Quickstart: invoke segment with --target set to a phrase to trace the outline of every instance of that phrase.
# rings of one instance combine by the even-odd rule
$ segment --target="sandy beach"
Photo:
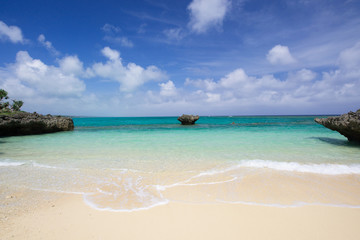
[[[172,202],[168,204],[145,210],[130,212],[112,212],[95,210],[85,205],[81,196],[66,195],[60,199],[50,202],[36,209],[12,216],[8,216],[8,220],[2,223],[0,230],[1,239],[146,239],[289,239],[359,239],[360,233],[359,223],[360,219],[360,209],[322,206],[311,206],[280,208],[276,207],[246,205],[242,204],[192,204]]]
[[[307,0],[250,1],[240,0],[170,0],[48,1],[5,0],[0,2],[0,240],[294,240],[360,240],[360,0],[311,1]]]
[[[4,138],[1,144],[0,171],[0,240],[15,239],[62,239],[66,240],[99,239],[179,239],[183,240],[242,239],[290,239],[351,240],[360,239],[360,149],[340,136],[317,125],[312,116],[280,117],[265,116],[261,117],[203,117],[196,126],[183,128],[174,117],[152,118],[75,118],[77,128],[72,132]],[[238,125],[228,123],[235,120]]]

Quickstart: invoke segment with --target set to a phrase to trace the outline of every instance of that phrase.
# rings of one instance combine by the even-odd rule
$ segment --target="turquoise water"
[[[209,184],[215,180],[226,183],[238,181],[250,172],[259,172],[265,169],[297,176],[301,174],[315,174],[323,176],[357,176],[352,184],[358,184],[360,172],[360,144],[349,143],[346,138],[314,122],[314,116],[261,116],[257,117],[201,117],[195,126],[181,126],[175,117],[125,118],[74,118],[75,131],[42,135],[0,138],[0,185],[16,188],[21,187],[41,191],[73,192],[84,195],[84,200],[90,205],[104,209],[123,210],[140,209],[174,200],[164,197],[164,189],[182,184],[193,186],[194,178],[198,184]],[[111,196],[116,199],[110,205],[104,196]],[[330,199],[329,204],[344,204]],[[224,195],[229,195],[232,190],[228,190]],[[237,201],[245,200],[238,197]],[[355,193],[349,193],[353,198]]]

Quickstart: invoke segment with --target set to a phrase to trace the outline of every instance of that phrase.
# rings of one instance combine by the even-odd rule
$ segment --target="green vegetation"
[[[0,113],[3,114],[9,114],[9,115],[16,112],[19,112],[23,104],[23,101],[19,100],[21,101],[10,99],[9,99],[7,91],[3,90],[5,89],[0,89]],[[7,100],[11,100],[13,104],[9,104],[11,103]]]

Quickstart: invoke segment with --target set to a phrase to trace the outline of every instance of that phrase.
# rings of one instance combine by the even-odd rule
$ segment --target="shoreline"
[[[1,239],[109,239],[240,239],[348,239],[358,239],[360,235],[358,224],[360,220],[360,209],[353,209],[340,207],[320,206],[312,206],[290,207],[283,208],[266,206],[255,206],[240,204],[227,204],[223,203],[209,204],[196,204],[175,202],[145,210],[130,212],[121,212],[99,211],[88,207],[82,200],[81,196],[67,194],[54,201],[10,218],[0,229]]]
[[[359,239],[360,201],[360,165],[358,159],[360,149],[346,141],[336,133],[325,131],[308,117],[297,118],[271,119],[257,118],[247,119],[237,125],[232,125],[228,118],[211,118],[208,125],[204,125],[199,128],[186,128],[169,125],[169,119],[134,119],[130,121],[77,119],[79,127],[77,131],[51,135],[8,138],[1,143],[4,150],[0,164],[0,239],[188,239],[327,239]]]
[[[228,168],[198,172],[182,172],[177,175],[173,172],[160,172],[154,173],[124,170],[94,171],[86,169],[82,172],[76,171],[60,170],[59,175],[55,175],[60,169],[43,167],[39,168],[45,171],[40,175],[34,175],[39,183],[43,182],[49,185],[41,185],[25,184],[27,179],[19,179],[19,182],[0,184],[0,214],[24,208],[40,206],[46,201],[60,198],[67,195],[79,195],[86,205],[100,211],[104,210],[115,212],[135,212],[174,202],[190,204],[239,204],[253,206],[286,208],[308,206],[316,206],[341,207],[355,209],[360,207],[360,174],[319,174],[276,170],[265,168],[236,168]],[[8,172],[13,171],[31,176],[38,171],[28,171],[32,166],[23,165],[8,168]],[[51,180],[50,175],[54,178],[53,182],[46,183]],[[2,179],[10,179],[6,174]],[[22,167],[25,171],[18,171]],[[76,179],[71,177],[76,174]],[[72,182],[76,180],[76,186]]]

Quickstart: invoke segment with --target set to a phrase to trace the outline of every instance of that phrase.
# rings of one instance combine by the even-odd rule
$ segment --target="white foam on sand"
[[[328,175],[337,175],[356,174],[360,174],[360,164],[342,165],[344,164],[331,164],[327,163],[319,164],[303,164],[295,162],[281,162],[265,160],[243,160],[236,166],[239,168],[243,167],[254,168],[266,168],[281,171],[299,172],[304,173],[308,173]]]
[[[119,171],[113,178],[97,183],[93,191],[68,191],[45,189],[33,189],[33,190],[75,194],[81,194],[85,203],[92,208],[103,211],[128,212],[143,210],[169,203],[170,199],[165,198],[163,195],[167,189],[179,187],[189,187],[205,185],[218,185],[241,181],[242,175],[246,173],[248,169],[268,169],[278,171],[327,175],[343,175],[360,174],[360,164],[346,164],[323,163],[318,164],[312,163],[282,162],[267,160],[256,159],[254,160],[242,160],[229,165],[205,170],[201,172],[197,172],[183,180],[178,181],[168,184],[162,184],[158,182],[154,184],[143,179],[142,171],[127,169],[115,169]],[[234,201],[224,201],[218,198],[216,201],[220,202],[257,205],[279,207],[297,207],[305,205],[321,205],[356,208],[360,206],[343,204],[331,204],[300,202],[288,205],[273,203],[267,203],[245,202],[240,199],[234,199]],[[40,164],[33,161],[27,162],[18,162],[7,159],[0,161],[0,167],[15,167],[25,165],[37,168],[52,169],[63,169],[65,168],[50,165]],[[107,205],[108,200],[110,199],[111,204]],[[170,201],[176,201],[175,198]]]
[[[257,206],[273,207],[282,208],[294,208],[306,206],[324,206],[333,207],[350,208],[359,209],[360,205],[339,204],[320,203],[314,202],[295,202],[291,204],[287,204],[267,203],[263,203],[247,201],[231,201],[217,200],[217,202],[229,204],[239,204]]]
[[[119,212],[131,212],[145,210],[155,207],[167,204],[170,202],[168,199],[159,199],[159,201],[155,202],[154,202],[143,207],[129,208],[113,209],[115,208],[101,206],[88,198],[93,195],[93,193],[83,194],[83,199],[85,203],[85,204],[94,209],[102,211]]]
[[[7,159],[3,161],[0,161],[0,167],[13,167],[20,166],[25,164],[25,162],[14,162]]]

